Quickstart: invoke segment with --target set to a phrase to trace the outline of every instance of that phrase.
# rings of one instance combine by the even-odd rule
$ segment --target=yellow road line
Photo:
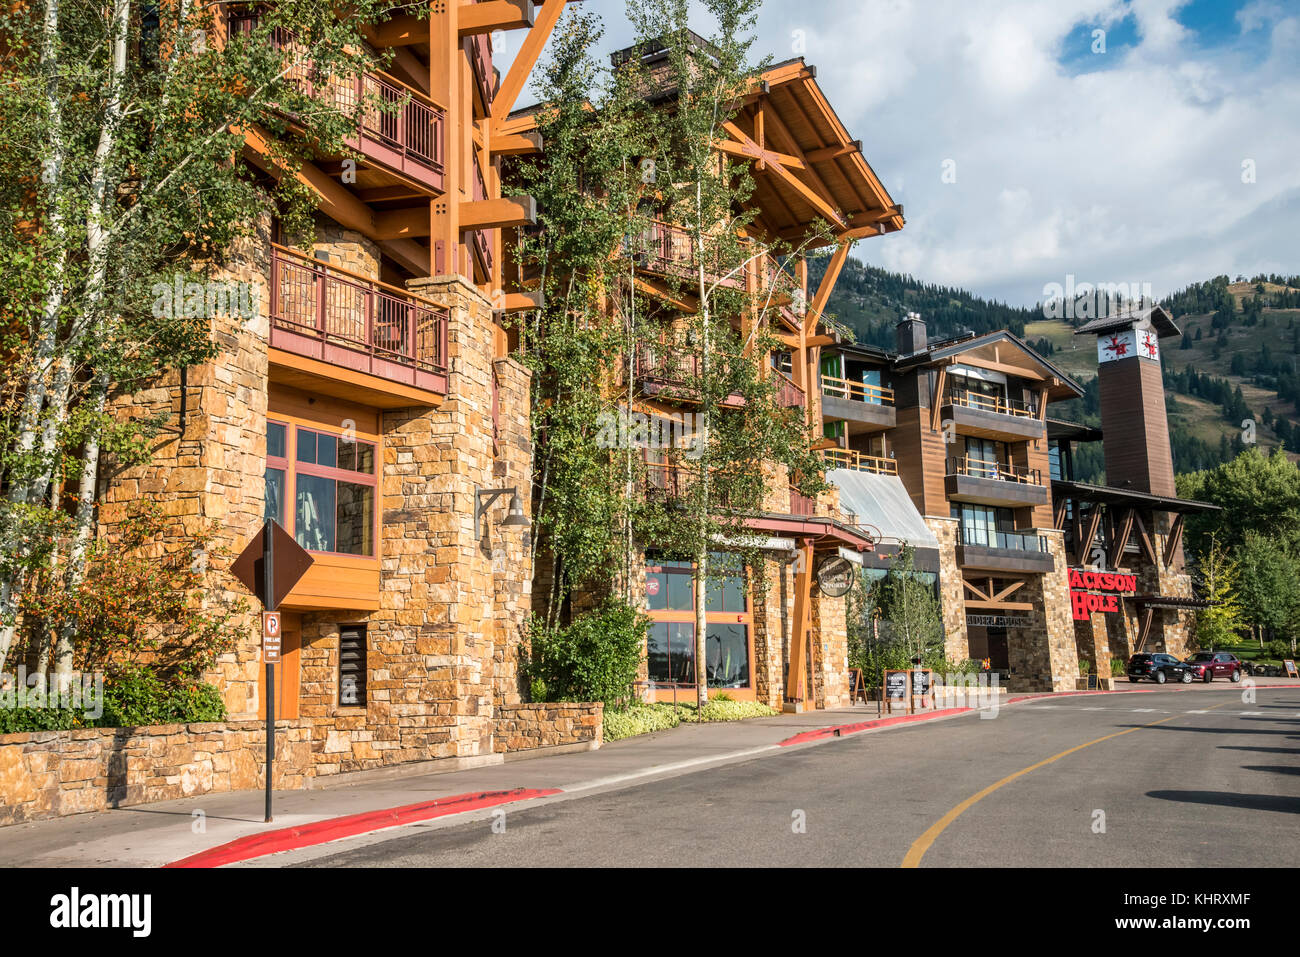
[[[1176,714],[1141,726],[1110,734],[1070,748],[1055,755],[1003,778],[966,799],[954,807],[928,829],[912,844],[902,862],[901,868],[914,868],[919,866],[922,858],[940,834],[963,813],[985,797],[1011,782],[1033,771],[1055,762],[1071,754],[1096,744],[1139,730],[1156,726],[1184,715]],[[1207,709],[1207,712],[1222,707],[1231,702],[1224,702]]]

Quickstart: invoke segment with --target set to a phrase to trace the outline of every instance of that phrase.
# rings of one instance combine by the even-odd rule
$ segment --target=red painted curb
[[[536,789],[518,788],[506,791],[477,792],[409,805],[335,818],[248,836],[164,865],[168,868],[218,867],[227,864],[240,862],[279,852],[317,845],[367,832],[503,804],[562,793],[557,789]]]
[[[968,712],[975,709],[961,707],[915,714],[895,716],[850,724],[833,726],[800,733],[788,739],[779,742],[778,746],[783,747],[819,739],[856,733],[874,728],[931,719],[946,715],[953,715]]]

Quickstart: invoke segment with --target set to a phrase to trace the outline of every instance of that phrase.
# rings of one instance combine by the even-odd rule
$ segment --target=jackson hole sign
[[[1070,569],[1069,584],[1073,618],[1077,620],[1087,620],[1093,612],[1114,613],[1120,611],[1120,595],[1135,593],[1137,584],[1136,575]]]

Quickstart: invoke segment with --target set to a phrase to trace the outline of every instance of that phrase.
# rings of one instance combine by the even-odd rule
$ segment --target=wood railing
[[[947,391],[946,404],[961,406],[981,411],[1030,418],[1036,417],[1036,410],[1027,403],[1002,397],[987,395],[966,390],[955,389]]]
[[[822,451],[822,456],[829,467],[847,469],[878,474],[898,475],[897,460],[868,455],[852,449],[830,448]]]
[[[280,329],[324,343],[341,345],[374,358],[435,373],[446,373],[448,311],[431,302],[393,286],[321,262],[273,244],[271,262],[271,322],[274,329]]]
[[[277,27],[270,38],[275,49],[286,52],[293,58],[286,76],[303,94],[327,103],[342,112],[351,114],[362,104],[358,125],[359,138],[355,146],[363,155],[381,151],[380,160],[388,163],[392,157],[381,153],[385,149],[399,158],[398,166],[406,167],[399,160],[409,160],[440,175],[444,169],[445,110],[420,91],[383,72],[373,71],[347,78],[320,75],[302,54],[303,48],[291,32]],[[257,29],[259,18],[257,10],[231,11],[228,18],[230,35],[249,34]]]
[[[701,367],[701,357],[693,352],[681,352],[663,344],[655,346],[644,346],[637,350],[635,366],[637,379],[674,388],[677,397],[683,401],[698,401],[697,385]],[[806,394],[789,375],[776,368],[771,369],[776,392],[775,402],[785,408],[806,406]],[[741,396],[734,394],[723,403],[730,406],[744,404]]]
[[[803,408],[806,404],[806,395],[803,389],[796,384],[791,377],[779,369],[773,368],[774,381],[776,385],[776,403],[783,408]]]
[[[947,475],[955,475],[1033,485],[1042,485],[1040,469],[1023,467],[995,460],[980,459],[967,456],[947,459]]]
[[[895,393],[893,389],[854,381],[838,377],[821,375],[822,393],[826,396],[876,405],[895,405]]]

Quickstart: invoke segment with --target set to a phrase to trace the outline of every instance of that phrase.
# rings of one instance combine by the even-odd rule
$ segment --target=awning
[[[843,511],[852,513],[854,522],[860,525],[873,526],[879,530],[882,544],[906,542],[920,549],[939,549],[939,543],[915,507],[899,476],[864,472],[846,469],[827,470],[826,480],[840,488],[840,504]]]

